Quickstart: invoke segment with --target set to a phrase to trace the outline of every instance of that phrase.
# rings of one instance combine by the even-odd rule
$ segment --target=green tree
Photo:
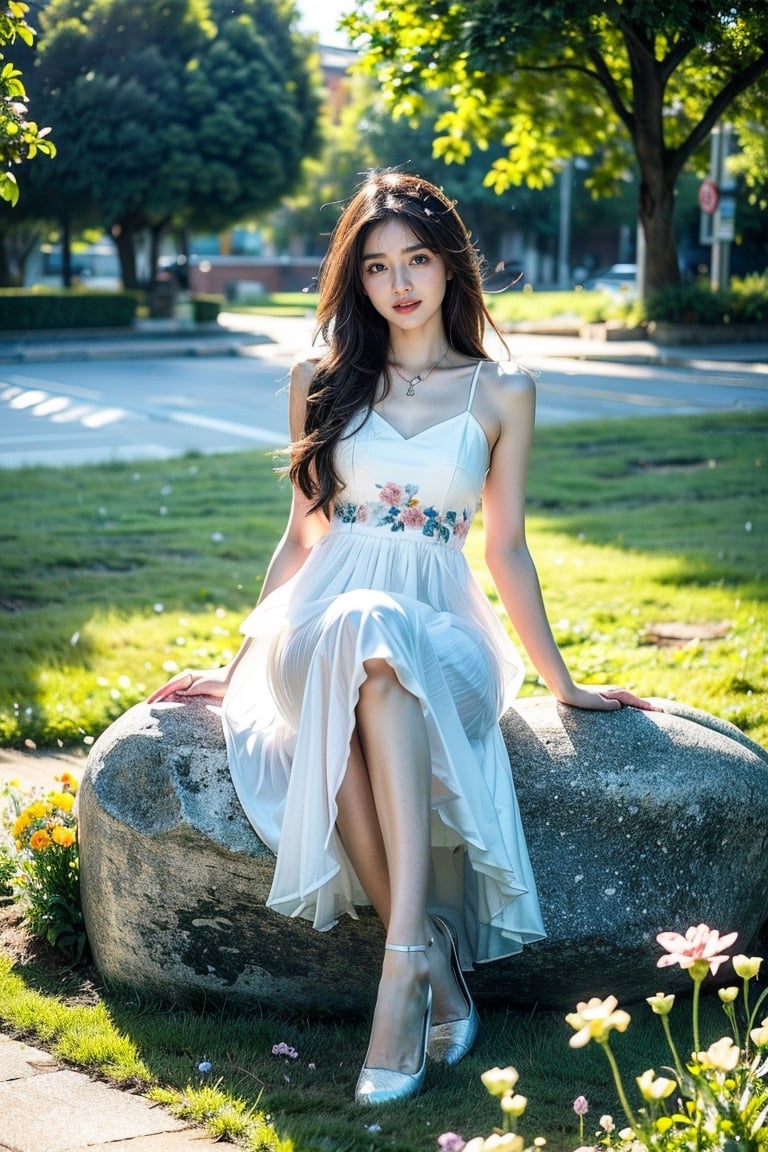
[[[34,157],[38,152],[52,156],[56,153],[52,142],[46,139],[50,128],[41,128],[28,118],[27,97],[21,71],[11,62],[6,60],[5,53],[0,51],[0,198],[15,206],[19,196],[18,181],[10,168]],[[0,49],[8,45],[15,45],[18,40],[30,47],[36,34],[25,18],[30,6],[17,0],[8,0],[7,6],[0,14]]]
[[[626,139],[630,139],[639,174],[639,217],[646,239],[645,285],[648,292],[679,279],[674,222],[675,187],[682,170],[704,143],[717,122],[768,70],[768,7],[763,0],[735,0],[727,6],[716,0],[553,0],[534,6],[526,0],[473,0],[472,5],[446,0],[360,0],[345,24],[364,52],[363,66],[376,77],[396,116],[419,117],[430,89],[448,92],[452,105],[435,126],[434,152],[448,161],[463,162],[475,148],[486,150],[494,141],[504,144],[505,154],[493,160],[487,180],[498,192],[519,182],[541,187],[553,181],[562,161],[573,156],[600,156],[591,178],[595,194],[610,192],[626,167]]]
[[[154,276],[161,237],[168,227],[222,226],[275,203],[298,179],[303,155],[313,147],[317,110],[312,62],[307,59],[306,42],[292,29],[296,16],[292,0],[243,0],[234,8],[223,0],[52,0],[40,14],[41,30],[34,82],[55,126],[59,152],[48,173],[35,179],[38,190],[56,199],[65,246],[72,228],[96,216],[116,242],[125,287],[137,287],[137,238],[151,236],[150,279]]]
[[[368,77],[353,74],[350,78],[350,94],[337,123],[325,123],[323,133],[325,143],[321,155],[307,164],[301,189],[268,222],[279,249],[286,250],[297,235],[311,237],[312,254],[321,255],[325,249],[325,238],[335,224],[342,206],[367,170],[378,167],[399,166],[417,172],[445,189],[448,195],[458,201],[463,218],[487,261],[492,265],[501,258],[502,236],[513,229],[535,238],[540,247],[552,247],[558,226],[558,196],[550,189],[518,188],[501,197],[483,183],[486,159],[477,152],[470,154],[463,166],[450,165],[430,153],[435,124],[447,107],[444,95],[431,93],[426,97],[423,115],[418,122],[395,121],[376,84]]]

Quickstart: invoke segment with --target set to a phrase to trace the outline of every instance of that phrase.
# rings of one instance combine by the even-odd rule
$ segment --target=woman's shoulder
[[[535,374],[514,360],[489,360],[479,362],[477,373],[477,382],[476,393],[479,404],[484,406],[488,414],[503,419],[504,415],[521,404],[533,403],[535,399]]]
[[[511,360],[487,360],[478,362],[478,383],[482,384],[483,388],[490,391],[524,393],[529,392],[535,389],[535,374],[517,361]]]
[[[511,426],[528,424],[531,413],[535,407],[535,378],[531,372],[516,362],[510,360],[500,361],[489,360],[479,362],[477,369],[476,386],[472,410],[485,432],[492,450],[505,428]]]
[[[295,361],[291,366],[290,377],[291,388],[306,396],[308,393],[319,362],[319,358],[312,358]]]

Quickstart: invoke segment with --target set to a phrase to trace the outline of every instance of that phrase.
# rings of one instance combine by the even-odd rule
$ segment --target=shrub
[[[125,328],[132,324],[136,314],[137,298],[132,292],[98,292],[78,289],[60,290],[35,288],[31,289],[0,289],[0,330],[12,331],[77,329],[86,328]]]
[[[759,324],[768,322],[768,273],[733,280],[729,289],[714,291],[704,283],[692,283],[669,286],[650,295],[643,303],[644,318],[648,321],[706,325],[725,324]]]
[[[217,319],[224,302],[224,297],[217,295],[209,295],[197,294],[193,296],[193,316],[195,323],[215,323]]]
[[[753,274],[742,279],[734,278],[731,283],[731,310],[734,323],[750,323],[763,324],[768,323],[768,270],[761,275]]]
[[[12,834],[19,857],[17,882],[25,909],[24,918],[33,934],[44,939],[69,959],[79,961],[85,952],[86,942],[79,892],[79,860],[76,829],[77,823],[73,810],[77,785],[75,780],[68,772],[59,777],[60,789],[49,791],[44,798],[34,800],[19,810],[12,828]]]
[[[688,324],[707,324],[711,325],[726,323],[730,308],[731,298],[730,293],[723,290],[715,291],[700,283],[688,283],[668,286],[649,295],[644,302],[645,319],[650,322],[666,322]]]

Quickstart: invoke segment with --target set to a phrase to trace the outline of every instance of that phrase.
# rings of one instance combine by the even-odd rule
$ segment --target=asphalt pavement
[[[43,1051],[11,1036],[9,1029],[0,1033],[0,1152],[211,1152],[221,1145],[140,1095],[120,1090],[63,1064]],[[202,328],[170,322],[145,323],[130,332],[34,334],[0,336],[0,363],[17,364],[171,356],[267,355],[286,364],[311,347],[312,317],[288,319],[243,317],[232,313],[221,316],[219,324]],[[714,344],[666,348],[645,340],[584,339],[575,333],[552,330],[516,331],[509,336],[514,355],[522,361],[541,358],[562,358],[630,364],[676,365],[711,370],[732,369],[768,377],[768,344]],[[81,775],[85,758],[63,753],[0,751],[0,784],[15,779],[25,792],[55,787],[55,777],[65,770]]]

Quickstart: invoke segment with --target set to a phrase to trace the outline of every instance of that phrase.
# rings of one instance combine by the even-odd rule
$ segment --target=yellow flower
[[[520,1075],[514,1067],[509,1066],[504,1069],[495,1067],[483,1073],[480,1078],[491,1096],[501,1097],[513,1091]]]
[[[663,1077],[656,1077],[653,1069],[648,1069],[641,1076],[636,1078],[641,1094],[646,1101],[651,1102],[666,1098],[676,1089],[676,1081]]]
[[[675,998],[673,994],[666,995],[658,992],[655,996],[647,998],[646,1002],[648,1003],[654,1013],[658,1015],[667,1015],[671,1012]]]
[[[32,817],[28,815],[28,810],[24,810],[18,817],[13,826],[13,836],[18,839],[32,822]]]
[[[71,846],[75,841],[75,833],[73,829],[60,825],[54,825],[51,831],[51,839],[58,845],[65,847]]]
[[[735,972],[740,978],[748,980],[754,977],[758,974],[762,961],[762,957],[749,957],[740,955],[733,958],[732,962]]]
[[[727,988],[722,988],[718,990],[718,995],[722,1003],[729,1004],[734,1002],[738,996],[740,990],[736,987],[731,987]]]
[[[750,1036],[754,1044],[758,1047],[764,1047],[768,1046],[768,1015],[761,1023],[761,1027],[751,1030]]]
[[[50,807],[46,801],[38,800],[27,806],[22,815],[27,814],[30,822],[36,819],[40,819],[47,815]]]
[[[729,1072],[735,1069],[741,1058],[740,1048],[735,1045],[730,1036],[724,1037],[710,1045],[706,1052],[700,1052],[696,1054],[696,1059],[705,1067],[725,1072]]]
[[[500,1102],[500,1106],[503,1112],[518,1118],[524,1113],[528,1102],[526,1097],[519,1094],[514,1094],[510,1092],[504,1094]]]
[[[512,1133],[495,1133],[483,1141],[482,1148],[482,1152],[523,1152],[524,1148],[524,1141],[522,1136]]]
[[[567,1014],[565,1019],[577,1032],[571,1037],[569,1043],[571,1047],[578,1048],[586,1045],[593,1039],[600,1043],[605,1043],[611,1030],[625,1031],[631,1021],[630,1015],[624,1010],[617,1010],[618,1001],[613,995],[604,1000],[594,997],[587,1002],[577,1003],[577,1012]]]
[[[51,805],[58,807],[61,811],[70,812],[74,804],[74,795],[69,792],[49,792],[48,799]]]
[[[34,851],[43,851],[50,845],[50,838],[47,832],[43,829],[39,829],[30,836],[30,848]]]

